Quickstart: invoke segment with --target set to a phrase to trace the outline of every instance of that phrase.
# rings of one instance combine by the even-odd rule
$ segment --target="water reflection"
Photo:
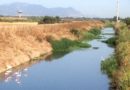
[[[25,78],[28,77],[28,73],[29,67],[30,67],[35,64],[39,63],[43,61],[48,61],[46,62],[50,61],[49,62],[53,60],[58,60],[58,58],[62,58],[63,57],[70,52],[61,52],[59,53],[49,54],[45,57],[44,57],[39,60],[33,60],[24,64],[23,64],[19,66],[6,71],[2,73],[0,73],[0,81],[7,83],[12,82],[12,81],[18,83],[16,84],[21,85],[22,84],[21,79],[21,78]]]
[[[22,84],[21,79],[22,78],[28,77],[28,67],[32,66],[32,65],[37,63],[41,61],[39,60],[37,61],[31,61],[29,62],[14,68],[4,72],[0,74],[0,81],[7,83],[12,82],[12,81],[18,83],[16,84],[21,85]]]
[[[8,83],[12,81],[18,84],[19,85],[21,85],[22,84],[21,79],[21,77],[27,77],[28,75],[28,68],[24,68],[26,69],[16,71],[12,69],[9,70],[5,72],[0,74],[0,79],[6,83]]]
[[[63,57],[69,53],[71,52],[67,51],[69,52],[65,51],[67,52],[57,52],[52,54],[45,59],[45,61],[49,61],[56,60],[57,59],[58,61],[58,59]]]

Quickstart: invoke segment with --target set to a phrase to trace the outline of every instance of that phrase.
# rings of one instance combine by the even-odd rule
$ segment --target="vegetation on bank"
[[[96,36],[97,36],[101,34],[101,30],[97,28],[92,28],[94,29],[91,29],[87,32],[92,34]]]
[[[90,45],[86,42],[83,42],[84,40],[87,41],[97,38],[97,36],[99,36],[101,32],[101,30],[95,28],[93,29],[92,29],[88,31],[86,31],[75,29],[70,30],[71,33],[75,35],[78,39],[79,40],[71,40],[64,38],[60,40],[55,40],[51,39],[47,40],[51,43],[53,50],[53,52],[58,52],[69,51],[67,52],[72,51],[79,48],[88,48],[92,46]]]
[[[98,28],[92,28],[94,29],[90,29],[90,30],[86,32],[82,32],[81,36],[82,34],[82,40],[86,40],[87,41],[92,40],[100,37],[98,36],[101,34],[101,30]]]
[[[51,43],[53,50],[53,52],[65,52],[63,51],[68,52],[78,48],[88,48],[91,46],[89,44],[81,42],[82,41],[72,40],[71,40],[63,38],[64,39],[58,40],[53,40],[49,42]]]
[[[115,55],[111,57],[108,59],[107,59],[101,63],[102,71],[107,74],[109,74],[107,75],[111,78],[112,82],[111,80],[112,86],[111,84],[112,90],[130,90],[130,51],[129,53],[130,49],[130,31],[128,27],[129,26],[123,23],[121,23],[117,25],[119,26],[117,28],[116,26],[117,33],[116,44]]]
[[[112,37],[107,40],[102,42],[109,44],[108,45],[110,46],[113,47],[117,46],[116,45],[116,37]]]
[[[112,21],[108,20],[105,20],[105,27],[114,27],[115,23],[112,19]]]
[[[124,21],[127,25],[130,25],[130,18],[125,18]]]
[[[130,29],[129,31],[128,26],[120,26],[118,30],[118,36],[117,43],[118,43],[116,47],[116,51],[117,61],[119,69],[117,72],[117,78],[116,76],[117,84],[118,88],[121,90],[130,90],[130,52],[129,54],[130,50]]]
[[[98,28],[93,28],[88,31],[86,30],[73,29],[69,31],[81,40],[87,40],[87,41],[98,38],[101,33],[101,30]]]
[[[118,64],[117,64],[115,55],[113,55],[111,56],[104,61],[101,62],[101,68],[102,72],[106,74],[111,78],[115,72],[116,72],[118,68]]]

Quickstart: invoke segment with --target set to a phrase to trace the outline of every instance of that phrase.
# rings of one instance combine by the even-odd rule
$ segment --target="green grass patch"
[[[100,35],[101,34],[101,30],[97,28],[93,28],[95,29],[92,29],[88,32],[96,36]]]
[[[94,28],[96,29],[91,29],[90,31],[82,32],[81,34],[82,36],[82,40],[88,40],[86,41],[92,40],[100,37],[98,36],[101,34],[101,30]]]
[[[60,40],[55,40],[49,37],[48,40],[51,44],[53,49],[53,53],[62,52],[69,52],[77,49],[84,48],[88,48],[92,46],[90,45],[86,42],[83,41],[87,41],[97,38],[97,36],[99,36],[101,32],[101,30],[99,29],[93,28],[95,29],[91,29],[90,31],[81,30],[77,29],[73,29],[69,31],[76,36],[76,38],[77,36],[79,40],[71,40],[64,38]]]
[[[91,46],[89,44],[85,43],[84,43],[81,41],[73,40],[65,39],[66,38],[59,40],[51,40],[50,42],[53,48],[53,52],[58,52],[71,51],[75,49],[82,48],[88,48]]]
[[[86,40],[87,41],[98,38],[101,33],[101,30],[97,28],[92,28],[94,29],[88,30],[90,31],[86,30],[72,29],[71,28],[70,32],[81,40]]]
[[[112,56],[101,62],[101,68],[102,72],[106,74],[110,77],[112,77],[113,73],[116,72],[116,71],[118,67],[118,65],[116,59],[114,55],[112,55]]]
[[[116,42],[117,38],[116,37],[113,37],[111,38],[108,39],[108,40],[102,42],[109,44],[108,45],[112,47],[116,46]]]
[[[89,32],[83,32],[82,35],[82,40],[88,40],[88,41],[93,39],[97,37],[93,34]]]

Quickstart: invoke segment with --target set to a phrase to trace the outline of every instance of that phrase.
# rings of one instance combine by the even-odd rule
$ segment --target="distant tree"
[[[61,20],[59,16],[54,17],[56,18],[56,22],[59,23]]]
[[[112,20],[115,21],[117,21],[117,16],[114,16]],[[118,17],[119,20],[122,20],[120,19],[122,18]]]
[[[59,23],[61,21],[60,17],[56,16],[57,17],[46,16],[41,20],[40,20],[39,24],[48,24]]]
[[[130,16],[129,18],[125,18],[124,22],[128,25],[130,25]]]

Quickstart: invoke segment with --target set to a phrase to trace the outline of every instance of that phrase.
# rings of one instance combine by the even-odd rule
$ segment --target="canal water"
[[[88,43],[91,44],[92,47],[87,49],[82,49],[78,50],[68,53],[61,53],[54,56],[51,56],[44,60],[34,61],[28,63],[20,66],[11,70],[9,70],[5,72],[0,74],[0,90],[108,90],[109,88],[109,81],[108,77],[101,72],[101,61],[110,56],[114,51],[114,49],[110,47],[106,44],[102,42],[102,40],[107,39],[113,36],[114,32],[113,28],[105,28],[102,32],[101,37],[103,38],[93,40]]]

